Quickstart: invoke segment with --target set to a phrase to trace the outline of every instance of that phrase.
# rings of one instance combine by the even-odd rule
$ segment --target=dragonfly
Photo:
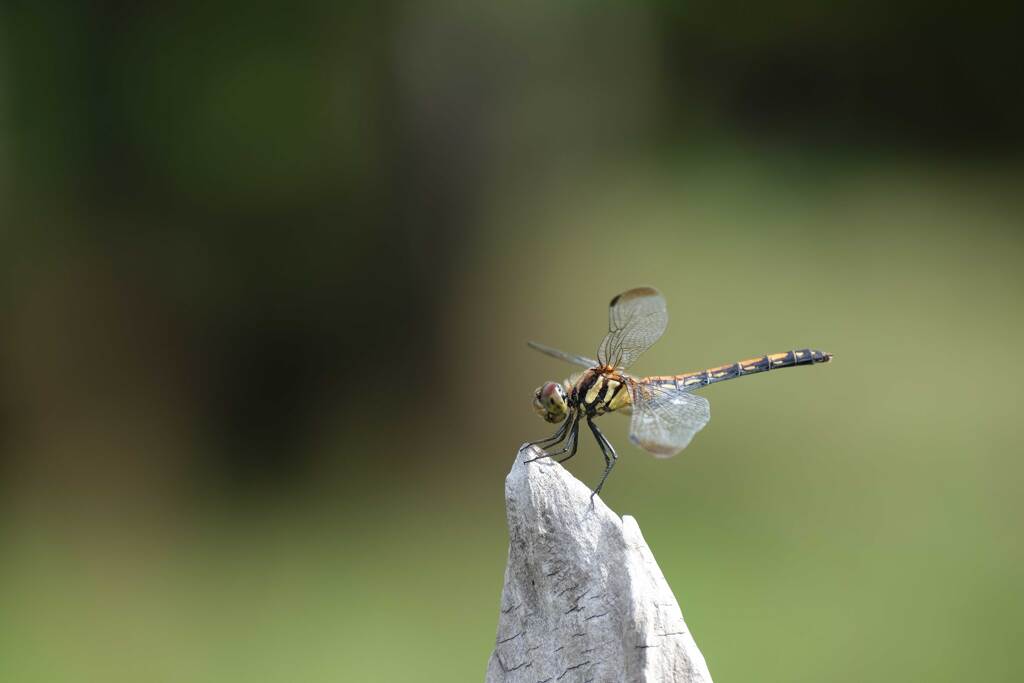
[[[551,437],[528,443],[543,453],[527,462],[551,457],[561,464],[577,453],[580,424],[584,418],[605,459],[605,469],[592,495],[599,494],[618,458],[614,448],[593,420],[607,413],[617,412],[631,415],[629,439],[633,443],[658,458],[671,457],[685,448],[710,419],[709,402],[694,391],[718,382],[777,369],[831,362],[832,354],[814,349],[800,349],[765,355],[694,372],[638,378],[626,374],[625,370],[663,335],[669,321],[664,297],[653,287],[638,287],[617,295],[610,301],[608,332],[600,344],[596,359],[569,353],[532,341],[527,344],[540,352],[586,369],[562,382],[548,381],[534,391],[533,408],[547,422],[562,425]]]

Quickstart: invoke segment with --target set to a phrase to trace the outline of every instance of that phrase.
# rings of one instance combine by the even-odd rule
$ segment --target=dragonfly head
[[[550,423],[559,423],[565,420],[568,414],[568,402],[566,390],[559,382],[547,382],[535,391],[533,403],[534,410],[543,418]]]

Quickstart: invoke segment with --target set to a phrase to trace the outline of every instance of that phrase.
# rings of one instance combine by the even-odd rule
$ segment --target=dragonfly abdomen
[[[673,383],[677,389],[690,390],[722,381],[746,375],[755,374],[781,368],[809,365],[829,362],[832,358],[832,354],[813,349],[799,349],[781,353],[770,354],[708,369],[666,377],[646,378],[659,383]]]

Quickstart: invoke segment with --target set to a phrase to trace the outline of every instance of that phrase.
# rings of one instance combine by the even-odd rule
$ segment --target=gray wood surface
[[[711,683],[705,660],[688,629],[677,602],[632,516],[621,518],[560,465],[548,459],[527,464],[523,461],[540,453],[521,449],[506,480],[505,491],[510,541],[495,649],[488,664],[486,683],[656,682]]]

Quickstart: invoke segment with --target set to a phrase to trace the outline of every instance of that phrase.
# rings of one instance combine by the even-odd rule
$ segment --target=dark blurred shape
[[[661,34],[677,106],[684,108],[699,100],[713,118],[756,134],[798,144],[817,143],[933,153],[952,152],[974,156],[980,153],[1018,153],[1024,140],[1024,92],[1016,85],[1024,55],[1017,28],[1024,23],[1024,5],[1012,2],[988,2],[976,4],[895,3],[876,1],[864,3],[770,3],[744,7],[740,15],[735,7],[712,2],[658,2],[662,16]]]
[[[457,258],[476,181],[471,107],[457,107],[463,120],[427,128],[397,93],[389,39],[395,23],[387,8],[372,3],[260,6],[229,4],[201,9],[170,8],[163,3],[103,3],[95,6],[24,6],[7,9],[8,63],[12,69],[11,129],[14,153],[11,193],[21,200],[12,221],[25,248],[7,258],[51,261],[70,241],[104,252],[127,276],[120,286],[135,289],[134,277],[146,280],[146,291],[172,305],[195,362],[181,369],[195,394],[187,404],[225,458],[231,482],[270,478],[299,467],[307,450],[299,447],[324,401],[361,402],[381,383],[429,376],[433,371],[436,324],[452,260]],[[137,326],[143,321],[115,318],[106,325]]]

